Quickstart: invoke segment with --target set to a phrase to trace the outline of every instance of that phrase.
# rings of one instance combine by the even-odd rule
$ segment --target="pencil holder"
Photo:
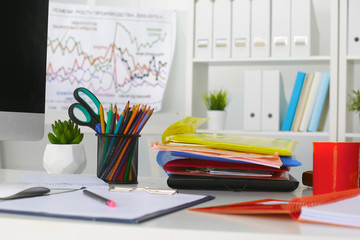
[[[108,183],[121,184],[130,184],[137,183],[138,167],[138,140],[141,135],[128,135],[106,134],[97,134],[98,141],[97,156],[97,176],[101,179]]]

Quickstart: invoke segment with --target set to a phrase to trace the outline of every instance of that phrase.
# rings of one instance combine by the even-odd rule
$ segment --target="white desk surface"
[[[204,213],[198,213],[182,210],[177,212],[166,215],[138,224],[127,224],[77,220],[0,213],[0,233],[1,239],[83,239],[127,239],[131,240],[140,239],[169,239],[173,240],[182,239],[226,239],[242,239],[247,240],[260,239],[264,240],[297,239],[314,239],[318,240],[325,239],[360,239],[360,229],[340,227],[327,225],[308,223],[301,223],[294,220],[289,216],[282,215],[274,216],[234,216]],[[311,190],[301,187],[293,193],[247,192],[209,191],[180,191],[186,193],[213,195],[216,199],[195,206],[202,207],[268,198],[274,198],[288,200],[294,197],[311,195]],[[22,174],[35,172],[4,169],[0,169],[0,182],[22,182]],[[150,186],[167,187],[165,179],[143,179],[139,178],[139,186]]]

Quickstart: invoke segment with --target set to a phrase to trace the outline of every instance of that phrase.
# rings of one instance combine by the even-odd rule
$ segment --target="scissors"
[[[74,90],[74,97],[78,102],[71,105],[68,110],[68,113],[71,120],[78,125],[87,126],[98,132],[100,128],[101,130],[100,123],[100,102],[94,94],[87,89],[82,87],[81,87]],[[93,110],[87,102],[81,97],[79,93],[82,93],[86,95],[95,105],[97,109],[97,113]],[[86,120],[84,121],[80,119],[76,116],[74,110],[76,109],[80,110],[83,114],[85,116]]]

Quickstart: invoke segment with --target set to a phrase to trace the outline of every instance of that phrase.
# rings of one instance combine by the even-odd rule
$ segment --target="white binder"
[[[212,58],[212,32],[213,10],[213,4],[211,0],[198,0],[195,4],[195,58]]]
[[[253,131],[261,131],[261,97],[262,89],[261,91],[262,73],[260,70],[245,71],[244,76],[244,130]]]
[[[299,131],[307,131],[307,130],[310,120],[312,112],[316,98],[317,94],[320,84],[322,73],[320,72],[315,72],[314,75],[313,80],[309,93],[307,101],[305,107],[302,119],[300,125]]]
[[[359,56],[360,54],[360,29],[359,25],[360,21],[360,1],[358,0],[349,0],[348,4],[348,55],[351,56]]]
[[[280,71],[276,70],[270,71],[263,71],[262,76],[262,93],[261,116],[261,131],[279,131],[280,125]]]
[[[305,82],[304,80],[303,86],[298,103],[293,122],[291,129],[291,131],[300,131],[300,127],[301,123],[303,120],[304,113],[308,99],[310,91],[311,90],[313,81],[314,75],[313,73],[306,73]]]
[[[296,57],[310,56],[311,38],[310,40],[311,34],[311,0],[292,0],[291,5],[291,18],[292,16],[291,23],[291,56]]]
[[[232,55],[231,53],[232,58],[243,58],[250,57],[250,15],[251,7],[250,0],[233,0],[232,5],[232,48],[231,46]]]
[[[214,7],[213,14],[214,12],[213,29],[213,58],[230,58],[231,46],[230,39],[231,41],[231,1],[227,0],[214,0]]]
[[[251,56],[255,58],[260,57],[270,57],[270,0],[252,0],[251,13]]]
[[[291,18],[291,11],[290,13],[291,6],[291,0],[272,0],[271,25],[271,57],[290,57],[290,40]]]

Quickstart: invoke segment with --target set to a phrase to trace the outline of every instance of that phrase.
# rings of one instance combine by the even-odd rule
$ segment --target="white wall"
[[[122,7],[174,10],[177,12],[177,39],[174,59],[164,97],[162,109],[159,113],[154,113],[142,132],[139,148],[139,176],[155,176],[164,175],[163,170],[156,164],[156,153],[149,146],[151,141],[161,141],[161,134],[170,124],[183,118],[185,110],[184,102],[185,88],[185,66],[186,30],[188,1],[178,0],[110,0],[55,0],[51,0],[57,2],[83,4],[89,4],[106,5]],[[50,124],[59,119],[66,120],[68,117],[66,112],[46,113],[45,137],[40,141],[29,142],[15,141],[0,141],[0,163],[2,168],[32,170],[44,170],[42,166],[42,160],[44,149],[48,143],[47,134],[51,129]],[[85,134],[83,142],[87,158],[87,166],[84,173],[96,173],[96,156],[97,140],[93,131],[86,128],[81,128]]]
[[[177,10],[177,40],[174,60],[164,98],[163,108],[161,112],[154,114],[143,131],[139,147],[139,176],[155,176],[164,174],[157,164],[155,158],[156,154],[148,146],[151,141],[160,140],[161,134],[170,124],[183,118],[185,110],[184,102],[185,102],[186,53],[187,9],[191,1],[182,0],[64,0],[56,0],[56,2],[107,5],[125,7],[136,7],[173,10]],[[286,102],[289,100],[292,88],[296,70],[303,70],[299,66],[285,65],[279,66],[275,64],[253,65],[238,66],[213,66],[209,68],[209,88],[225,87],[230,90],[231,101],[228,108],[227,129],[236,129],[236,125],[242,126],[242,117],[238,108],[243,105],[243,84],[242,78],[244,69],[280,69],[288,84],[284,85]],[[22,142],[6,141],[0,142],[0,156],[3,168],[25,169],[32,170],[43,170],[42,163],[42,157],[45,147],[48,142],[46,135],[40,142]],[[301,168],[294,168],[291,172],[297,179],[301,181],[301,172],[312,169],[312,142],[306,137],[299,137],[295,140],[300,142],[295,151],[297,158],[304,163]],[[85,147],[88,163],[85,173],[96,173],[96,150],[97,144],[95,134],[87,129],[83,129],[86,131],[83,143]],[[326,9],[316,16],[317,29],[324,29],[324,25],[328,24],[327,7],[326,0],[314,1],[316,9]],[[329,55],[329,41],[323,40],[330,36],[329,32],[319,34],[321,43],[315,51],[320,55]],[[49,132],[51,123],[55,120],[67,118],[67,113],[63,112],[46,114],[46,121],[45,132]],[[308,64],[303,66],[306,71],[328,71],[326,64],[315,67]],[[327,141],[319,136],[318,141]],[[324,123],[324,128],[327,128],[328,123]]]

